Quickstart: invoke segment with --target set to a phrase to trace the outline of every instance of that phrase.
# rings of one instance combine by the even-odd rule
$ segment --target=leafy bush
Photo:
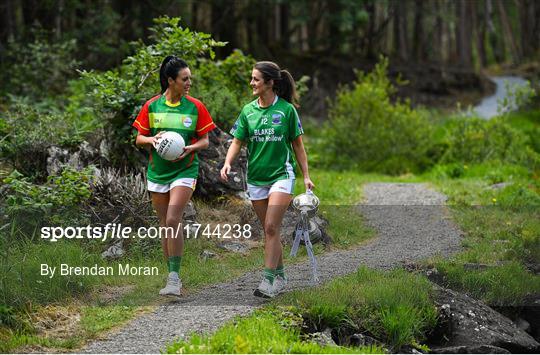
[[[90,196],[89,182],[90,176],[90,169],[88,168],[80,172],[66,167],[59,176],[49,176],[46,184],[38,185],[33,183],[16,170],[11,173],[3,182],[7,191],[7,196],[4,201],[6,213],[14,219],[12,223],[23,225],[28,234],[43,223],[68,224],[68,215],[76,213],[81,203],[87,200]],[[18,221],[25,221],[19,224]]]
[[[538,168],[540,161],[540,155],[533,151],[530,146],[529,137],[520,131],[516,130],[508,124],[501,118],[495,118],[487,121],[478,118],[464,117],[451,119],[448,124],[446,138],[447,148],[441,159],[441,163],[452,163],[456,162],[467,163],[480,163],[485,161],[494,160],[512,164],[523,164],[533,169]]]
[[[4,137],[0,141],[0,156],[9,160],[14,167],[25,175],[37,177],[42,179],[46,177],[47,150],[51,145],[74,146],[81,142],[85,134],[97,127],[93,121],[80,121],[51,107],[44,109],[36,107],[26,100],[20,98],[11,102],[0,121],[0,131]]]
[[[76,50],[76,40],[72,39],[53,42],[47,40],[45,33],[38,30],[34,33],[35,39],[31,42],[12,41],[8,43],[5,61],[10,66],[2,68],[2,79],[3,92],[11,94],[39,98],[46,96],[51,97],[64,93],[69,79],[76,76],[76,69],[80,63],[73,58]]]
[[[367,74],[357,71],[357,79],[353,84],[352,88],[345,87],[338,90],[337,97],[330,105],[329,120],[325,126],[323,134],[326,138],[319,148],[322,153],[322,158],[325,165],[334,167],[347,168],[356,167],[366,171],[376,171],[388,173],[400,173],[408,171],[417,171],[429,164],[428,152],[432,144],[430,139],[431,127],[426,117],[419,111],[411,109],[408,103],[392,103],[390,98],[395,90],[387,76],[388,60],[382,59],[371,73]]]
[[[103,118],[109,135],[108,140],[114,143],[112,148],[117,157],[112,157],[114,162],[125,164],[133,151],[130,144],[132,131],[131,124],[144,102],[159,92],[159,66],[166,55],[176,55],[184,59],[193,71],[194,79],[193,93],[200,97],[203,102],[207,103],[211,113],[218,122],[232,122],[236,117],[241,103],[249,92],[248,87],[252,59],[244,56],[239,51],[235,52],[228,58],[221,62],[214,61],[214,47],[224,46],[226,43],[213,40],[209,34],[194,32],[189,29],[179,26],[179,18],[162,17],[154,20],[156,25],[151,28],[153,44],[147,46],[140,42],[136,46],[134,55],[127,57],[119,68],[101,73],[93,72],[82,72],[82,79],[84,83],[77,89],[88,92],[85,100],[89,99],[96,115]],[[78,112],[88,101],[80,103],[73,102],[70,109]]]

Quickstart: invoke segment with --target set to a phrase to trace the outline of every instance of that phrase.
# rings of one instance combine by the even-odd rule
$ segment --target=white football
[[[156,150],[159,156],[166,160],[172,161],[178,159],[182,154],[184,152],[185,142],[182,136],[178,133],[170,131],[167,131],[160,137],[156,145]]]

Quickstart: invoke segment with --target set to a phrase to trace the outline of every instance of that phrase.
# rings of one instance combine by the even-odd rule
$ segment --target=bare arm
[[[307,155],[303,143],[302,138],[303,137],[299,136],[292,141],[292,146],[295,153],[296,159],[299,164],[304,178],[304,183],[307,190],[312,190],[315,186],[311,180],[309,174]]]
[[[228,174],[230,173],[231,167],[232,162],[234,161],[240,152],[242,145],[242,141],[236,138],[234,138],[228,150],[223,168],[221,170],[221,177],[224,181],[228,181]]]

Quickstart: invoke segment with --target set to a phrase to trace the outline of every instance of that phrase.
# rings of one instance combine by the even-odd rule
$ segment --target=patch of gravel
[[[321,281],[326,282],[336,277],[354,272],[362,265],[379,269],[389,269],[438,254],[447,256],[459,250],[461,232],[451,221],[444,205],[446,197],[423,184],[413,184],[375,183],[366,185],[364,189],[365,202],[358,206],[358,210],[365,218],[367,223],[377,231],[378,237],[352,250],[329,252],[317,257]],[[158,307],[155,311],[143,315],[132,321],[122,329],[110,335],[105,339],[92,342],[81,351],[92,353],[155,353],[165,349],[167,344],[179,338],[184,338],[193,332],[210,332],[215,330],[228,320],[238,315],[246,315],[267,301],[251,295],[261,278],[261,272],[250,272],[232,281],[209,286],[195,294]],[[289,279],[288,290],[310,287],[311,268],[308,262],[288,266],[287,271]]]

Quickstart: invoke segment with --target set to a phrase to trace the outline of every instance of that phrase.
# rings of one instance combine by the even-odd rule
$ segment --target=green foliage
[[[151,28],[153,44],[147,45],[140,42],[135,45],[135,53],[127,58],[119,68],[102,73],[92,72],[82,72],[83,84],[77,89],[88,92],[86,97],[78,96],[85,101],[79,104],[74,101],[69,108],[74,111],[79,111],[90,101],[96,115],[102,117],[117,159],[124,162],[133,150],[130,147],[132,129],[131,123],[145,101],[160,92],[159,79],[159,67],[166,55],[176,55],[185,60],[192,70],[194,77],[193,92],[197,94],[203,102],[207,103],[210,112],[219,123],[234,122],[238,111],[249,92],[247,85],[253,60],[237,51],[223,61],[215,62],[213,48],[222,47],[226,43],[213,40],[209,34],[192,31],[179,25],[180,18],[161,17],[154,20],[156,25]]]
[[[235,121],[239,112],[241,107],[251,100],[251,90],[249,86],[249,80],[255,60],[249,56],[243,55],[241,51],[235,50],[232,54],[222,61],[215,62],[210,60],[201,60],[194,74],[193,89],[193,95],[202,99],[207,107],[216,123],[223,129],[228,131]]]
[[[399,270],[388,273],[379,272],[362,267],[354,274],[333,281],[319,289],[299,291],[288,294],[278,301],[281,304],[291,304],[303,315],[305,322],[321,330],[327,327],[339,327],[354,328],[368,331],[392,347],[397,350],[404,345],[418,343],[423,340],[425,335],[436,324],[437,312],[430,299],[431,288],[428,281],[424,278]]]
[[[30,97],[38,101],[45,96],[54,97],[65,92],[68,79],[76,76],[75,68],[81,63],[74,59],[76,39],[62,40],[54,42],[47,40],[44,32],[36,31],[34,40],[30,42],[18,41],[10,41],[7,46],[5,62],[11,65],[2,68],[2,86],[6,93]]]
[[[390,97],[395,90],[387,76],[388,60],[382,59],[371,73],[365,74],[357,71],[357,79],[351,88],[343,88],[338,91],[336,100],[331,103],[328,122],[325,126],[323,134],[326,138],[317,149],[326,166],[342,168],[359,168],[365,171],[375,171],[393,174],[420,170],[430,163],[427,154],[431,145],[430,135],[431,129],[426,117],[419,111],[411,109],[408,103],[392,103]]]
[[[66,167],[59,176],[49,176],[46,184],[41,185],[32,183],[29,178],[25,177],[15,169],[3,182],[8,193],[5,202],[6,212],[14,219],[13,223],[20,221],[26,221],[23,225],[27,232],[47,222],[65,225],[68,221],[68,215],[76,217],[79,205],[89,199],[91,194],[89,184],[91,174],[90,167],[80,172]]]
[[[292,318],[290,311],[279,308],[275,309],[268,309],[258,310],[252,315],[246,318],[238,318],[234,321],[227,324],[212,335],[205,335],[193,334],[188,341],[179,341],[167,346],[166,353],[226,353],[230,354],[241,353],[381,353],[382,349],[377,347],[347,348],[336,346],[322,346],[308,340],[302,340],[300,333],[299,320],[298,316]]]
[[[86,133],[97,128],[92,121],[77,120],[71,116],[51,107],[39,107],[24,99],[17,99],[10,104],[0,119],[0,132],[5,136],[0,141],[0,156],[10,161],[14,168],[26,175],[43,179],[47,174],[46,170],[47,150],[50,146],[55,145],[67,147],[75,146],[82,141]]]
[[[448,262],[442,262],[437,264],[437,268],[446,276],[450,287],[466,291],[474,297],[482,300],[488,304],[498,306],[520,306],[524,297],[528,295],[540,292],[540,277],[533,275],[517,262],[512,262],[483,270],[464,270],[463,266],[459,264]]]
[[[489,120],[483,120],[478,118],[462,117],[450,120],[447,124],[447,134],[445,138],[447,148],[441,159],[441,163],[480,163],[485,161],[494,160],[512,164],[523,164],[533,169],[540,167],[540,156],[530,148],[530,144],[529,137],[518,130],[515,129],[505,122],[503,118],[496,118]]]

